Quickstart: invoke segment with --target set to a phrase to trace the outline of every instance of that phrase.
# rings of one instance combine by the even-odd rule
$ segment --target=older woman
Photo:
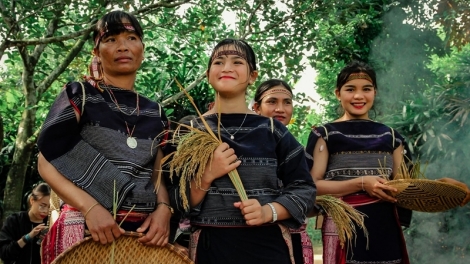
[[[144,49],[142,28],[134,16],[121,11],[114,11],[105,15],[98,21],[94,30],[94,40],[93,59],[90,68],[91,76],[84,81],[68,83],[55,101],[44,124],[38,143],[40,153],[38,163],[40,174],[66,204],[47,243],[51,250],[44,250],[46,256],[43,263],[48,263],[58,254],[83,235],[83,225],[71,224],[70,218],[75,224],[84,218],[86,226],[94,240],[104,244],[112,242],[127,230],[146,233],[139,241],[148,245],[164,245],[168,242],[169,230],[169,220],[173,210],[170,206],[165,184],[155,189],[156,173],[160,167],[161,149],[154,146],[161,145],[168,122],[160,105],[139,94],[136,90],[135,81],[138,70],[144,58]],[[132,208],[132,212],[120,228],[118,224]],[[110,211],[114,209],[118,210],[116,221]]]

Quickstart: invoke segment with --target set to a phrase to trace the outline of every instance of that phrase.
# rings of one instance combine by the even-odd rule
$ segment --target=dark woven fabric
[[[158,144],[162,142],[164,135],[163,131],[168,127],[167,119],[159,104],[139,95],[139,110],[136,109],[136,92],[102,85],[103,93],[85,81],[86,103],[78,124],[75,116],[74,109],[80,112],[82,104],[82,89],[79,83],[75,82],[67,84],[54,103],[44,123],[38,142],[38,147],[46,159],[53,165],[67,178],[86,191],[105,207],[111,210],[115,180],[118,197],[118,207],[129,210],[135,203],[137,211],[153,211],[155,207],[156,197],[151,179]],[[127,146],[126,139],[130,133],[136,138],[138,145],[133,149]],[[112,100],[111,93],[119,104],[119,109]]]
[[[292,218],[280,222],[289,227],[298,228],[304,222],[306,215],[313,207],[315,199],[316,190],[305,161],[305,153],[303,148],[288,131],[283,124],[274,119],[273,127],[269,118],[248,114],[245,120],[245,114],[222,114],[221,119],[223,125],[230,134],[235,134],[234,140],[230,139],[230,135],[221,127],[222,141],[227,143],[234,149],[237,156],[242,162],[237,169],[245,189],[249,198],[255,198],[263,205],[269,202],[277,202],[284,206],[291,214]],[[191,209],[191,225],[236,226],[246,226],[245,220],[239,209],[233,206],[234,202],[240,201],[239,197],[228,175],[218,179],[213,182],[209,191],[200,205]],[[184,211],[179,193],[178,179],[168,183],[170,196],[176,208]],[[209,115],[205,117],[212,130],[217,134],[217,115]],[[201,120],[197,119],[193,122],[195,127],[203,129]]]
[[[385,263],[389,264],[396,263],[402,263],[403,259],[402,248],[402,232],[401,228],[397,222],[395,211],[396,205],[386,202],[380,202],[356,207],[357,210],[367,215],[364,219],[364,223],[368,231],[368,238],[365,237],[364,232],[355,224],[356,230],[360,230],[352,241],[352,245],[346,245],[353,250],[348,250],[346,263],[361,263],[365,264],[374,263]]]
[[[385,171],[390,178],[392,174],[393,151],[403,143],[404,139],[397,131],[392,132],[391,128],[383,124],[367,120],[350,120],[348,121],[330,123],[317,127],[313,128],[310,134],[306,148],[306,152],[312,154],[317,141],[321,136],[327,143],[328,151],[330,156],[328,162],[328,168],[325,175],[325,180],[346,180],[362,176],[371,175],[381,175],[380,171]],[[309,168],[313,168],[313,160],[307,160]],[[394,143],[393,136],[396,138]]]
[[[302,264],[304,261],[302,242],[302,239],[300,234],[298,233],[293,233],[291,234],[292,242],[293,254],[295,262],[295,263],[299,263]]]
[[[285,264],[291,264],[288,248],[282,236],[279,226],[275,225],[244,228],[229,228],[203,227],[199,237],[196,254],[197,258],[196,263],[213,264],[217,264],[221,263],[228,264],[258,264],[262,263]]]

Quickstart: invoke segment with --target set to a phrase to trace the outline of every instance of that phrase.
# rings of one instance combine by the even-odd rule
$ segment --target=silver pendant
[[[135,138],[133,137],[128,137],[126,142],[127,142],[128,147],[132,148],[133,149],[137,147],[137,142]]]
[[[233,140],[234,140],[234,136],[232,134],[230,138]]]

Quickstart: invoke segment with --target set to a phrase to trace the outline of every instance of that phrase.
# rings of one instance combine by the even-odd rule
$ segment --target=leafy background
[[[470,46],[470,3],[466,0],[352,0],[336,1],[316,0],[296,1],[292,0],[264,1],[227,0],[221,1],[198,0],[160,1],[147,0],[135,1],[78,0],[2,1],[0,3],[0,122],[0,181],[2,220],[11,213],[26,208],[25,198],[32,185],[40,179],[36,170],[37,149],[35,145],[38,132],[52,102],[65,83],[78,79],[85,74],[91,55],[90,29],[98,17],[113,9],[122,9],[135,13],[143,24],[145,33],[146,56],[137,81],[139,92],[162,103],[167,114],[175,121],[194,112],[186,99],[181,97],[173,78],[183,83],[203,111],[213,99],[213,92],[203,78],[209,52],[218,40],[228,37],[244,38],[253,46],[258,57],[260,77],[249,92],[247,100],[252,97],[256,85],[269,78],[281,78],[294,85],[298,82],[306,66],[312,66],[318,74],[315,83],[310,84],[326,103],[318,107],[300,103],[310,101],[308,94],[296,93],[295,123],[288,127],[301,143],[305,144],[312,125],[330,121],[338,117],[338,103],[333,94],[336,75],[345,64],[354,59],[364,60],[374,66],[378,74],[378,96],[375,119],[395,128],[406,137],[414,156],[427,164],[426,175],[432,179],[449,176],[470,184],[467,162],[470,154],[467,147],[469,140]],[[412,263],[469,263],[470,245],[465,241],[469,231],[469,205],[445,212],[432,214],[414,213],[412,225],[405,232]],[[309,228],[309,232],[316,242],[320,242],[318,232]],[[229,16],[234,17],[234,25],[226,21]]]

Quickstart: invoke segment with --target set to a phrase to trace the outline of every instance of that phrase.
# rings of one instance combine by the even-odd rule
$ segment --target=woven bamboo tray
[[[178,264],[193,263],[187,256],[180,252],[172,245],[168,244],[164,247],[152,247],[143,245],[136,240],[142,236],[137,233],[127,232],[118,238],[115,243],[114,256],[114,264]],[[94,241],[91,237],[86,237],[85,239],[75,244],[60,254],[51,264],[82,264],[84,263],[111,264],[111,258],[112,244],[108,244],[104,245]]]
[[[394,187],[399,191],[390,194],[397,199],[397,205],[401,207],[417,211],[428,212],[438,212],[445,211],[460,205],[466,196],[466,191],[458,186],[443,182],[425,179],[399,179],[385,182],[385,184]]]

